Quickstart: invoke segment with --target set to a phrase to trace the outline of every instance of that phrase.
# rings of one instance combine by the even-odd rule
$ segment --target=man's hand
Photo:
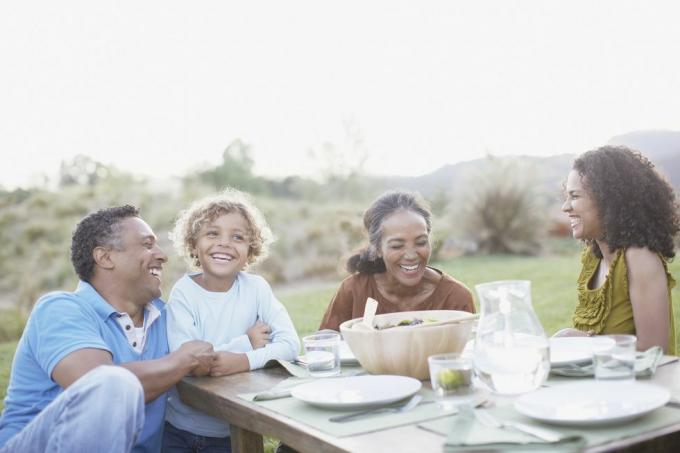
[[[252,346],[254,350],[263,347],[269,343],[269,334],[271,330],[269,326],[261,321],[257,321],[251,328],[246,331]]]
[[[189,373],[195,376],[204,376],[210,373],[215,358],[215,354],[211,343],[199,340],[191,340],[181,345],[179,349],[175,353],[179,355],[182,360],[188,361],[190,369]]]
[[[210,376],[221,376],[233,374],[250,370],[250,365],[246,354],[221,351],[216,353],[212,368],[210,370]]]

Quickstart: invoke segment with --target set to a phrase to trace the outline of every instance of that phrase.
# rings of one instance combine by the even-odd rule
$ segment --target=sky
[[[250,145],[258,174],[269,176],[316,175],[329,162],[362,168],[371,174],[420,176],[449,163],[483,157],[486,153],[544,155],[581,152],[603,144],[612,136],[639,129],[680,129],[680,1],[479,1],[216,1],[28,1],[0,3],[0,187],[28,186],[56,174],[60,162],[81,154],[134,173],[160,179],[184,174],[191,170],[220,163],[223,149],[237,137]],[[333,159],[318,157],[327,142],[335,148]]]

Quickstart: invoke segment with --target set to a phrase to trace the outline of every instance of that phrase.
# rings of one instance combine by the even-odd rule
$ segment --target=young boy
[[[185,275],[173,287],[168,304],[168,339],[171,352],[180,347],[184,342],[199,338],[212,344],[217,354],[210,372],[212,376],[221,376],[260,368],[273,359],[293,360],[301,347],[296,331],[284,306],[275,298],[269,285],[261,276],[243,272],[246,267],[265,257],[272,235],[262,215],[243,193],[229,189],[216,196],[200,200],[181,213],[171,236],[178,251],[198,272]],[[199,445],[212,451],[230,452],[229,427],[219,420],[184,405],[174,390],[168,402],[163,447],[164,452],[192,451]]]

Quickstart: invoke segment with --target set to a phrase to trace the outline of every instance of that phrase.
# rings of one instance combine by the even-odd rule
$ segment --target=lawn
[[[570,325],[571,313],[575,303],[575,285],[579,268],[579,259],[577,254],[569,254],[536,257],[492,256],[477,256],[460,258],[433,265],[452,275],[472,289],[479,283],[507,279],[527,279],[532,281],[532,302],[547,334],[551,335],[560,328]],[[337,285],[335,282],[325,287],[316,287],[312,290],[299,289],[299,291],[281,293],[280,298],[287,308],[301,337],[315,331]],[[2,408],[14,350],[17,342],[0,343],[0,410]],[[676,287],[673,291],[676,326],[680,326],[680,288]],[[669,266],[674,277],[680,275],[680,262],[676,261]]]

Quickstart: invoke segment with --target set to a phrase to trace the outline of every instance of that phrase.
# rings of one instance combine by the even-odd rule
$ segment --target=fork
[[[533,436],[544,441],[551,442],[557,442],[562,439],[562,435],[555,431],[549,429],[528,425],[523,423],[510,421],[502,422],[495,418],[494,416],[484,409],[478,407],[474,412],[476,418],[485,426],[490,427],[503,429],[512,428],[516,430]]]

